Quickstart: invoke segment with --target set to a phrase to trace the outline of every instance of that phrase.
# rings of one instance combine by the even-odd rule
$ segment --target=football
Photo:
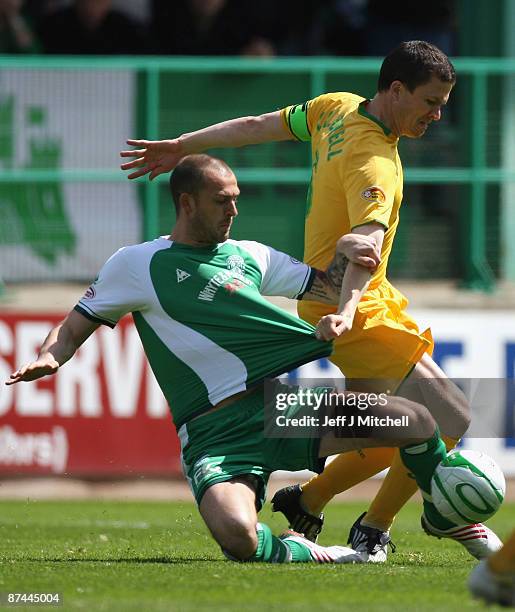
[[[438,465],[432,478],[431,487],[431,492],[433,503],[442,516],[457,525],[478,523],[486,521],[496,513],[504,499],[506,485],[504,476],[498,464],[489,456],[481,452],[470,450],[453,450]]]

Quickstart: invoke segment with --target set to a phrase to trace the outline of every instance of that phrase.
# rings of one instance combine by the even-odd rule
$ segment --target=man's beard
[[[227,236],[227,232],[223,230],[207,226],[204,221],[201,217],[195,217],[193,220],[194,225],[197,227],[196,236],[196,240],[203,243],[208,244],[217,244],[226,240]]]

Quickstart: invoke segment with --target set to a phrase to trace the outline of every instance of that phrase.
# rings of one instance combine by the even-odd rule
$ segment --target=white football
[[[477,451],[456,449],[449,452],[447,456],[436,468],[431,481],[431,493],[433,503],[442,516],[457,525],[478,523],[486,521],[496,513],[504,499],[506,487],[504,475],[496,462],[486,454]]]

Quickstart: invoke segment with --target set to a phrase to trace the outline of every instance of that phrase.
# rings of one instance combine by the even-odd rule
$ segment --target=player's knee
[[[462,437],[470,425],[471,419],[471,411],[468,399],[459,387],[447,379],[439,379],[434,381],[427,379],[426,384],[434,386],[435,392],[433,397],[435,397],[429,407],[439,426],[442,433],[452,438],[458,439]]]
[[[256,552],[257,546],[257,541],[256,524],[252,521],[239,517],[232,517],[225,527],[222,533],[218,535],[217,540],[225,554],[230,558],[237,561],[243,561],[249,559]]]
[[[438,422],[441,432],[452,438],[458,439],[462,437],[469,428],[471,421],[471,414],[470,405],[466,397],[460,389],[456,388],[455,392],[448,396],[447,405],[445,408],[444,414]]]
[[[408,425],[406,433],[408,437],[412,439],[410,442],[414,442],[417,440],[430,438],[434,433],[436,429],[436,422],[427,408],[421,404],[406,400],[403,400],[403,411],[408,415]]]

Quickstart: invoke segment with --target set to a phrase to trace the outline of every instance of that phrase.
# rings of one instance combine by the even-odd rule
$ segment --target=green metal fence
[[[492,108],[492,91],[502,97],[504,82],[515,74],[515,59],[455,59],[459,81],[451,100],[448,119],[439,126],[431,126],[431,135],[417,143],[408,142],[401,147],[408,198],[413,201],[429,199],[430,205],[411,209],[407,201],[403,213],[406,217],[392,261],[392,275],[413,278],[445,277],[461,279],[468,287],[490,289],[499,271],[502,254],[499,244],[501,219],[499,210],[500,184],[515,181],[515,170],[501,165],[502,130],[492,128],[497,118]],[[369,96],[374,94],[375,78],[381,62],[375,59],[296,58],[267,60],[231,58],[54,58],[44,57],[24,58],[0,56],[0,96],[3,71],[60,71],[64,74],[93,71],[129,71],[136,76],[135,93],[134,132],[126,135],[153,139],[169,137],[235,116],[262,113],[313,97],[325,91],[346,90]],[[236,151],[218,152],[232,165],[241,184],[249,188],[249,200],[255,200],[249,211],[242,210],[236,235],[260,239],[301,255],[303,207],[303,193],[309,181],[310,164],[308,147],[295,143],[280,143]],[[5,168],[0,174],[0,184],[93,183],[115,183],[128,181],[114,161],[111,168]],[[164,178],[154,182],[138,181],[144,212],[141,236],[149,239],[166,230],[172,219]],[[427,237],[426,262],[410,266],[420,249],[420,234]],[[434,273],[438,254],[430,254],[431,244],[438,245],[443,271]],[[447,262],[458,257],[460,265],[452,267]]]

